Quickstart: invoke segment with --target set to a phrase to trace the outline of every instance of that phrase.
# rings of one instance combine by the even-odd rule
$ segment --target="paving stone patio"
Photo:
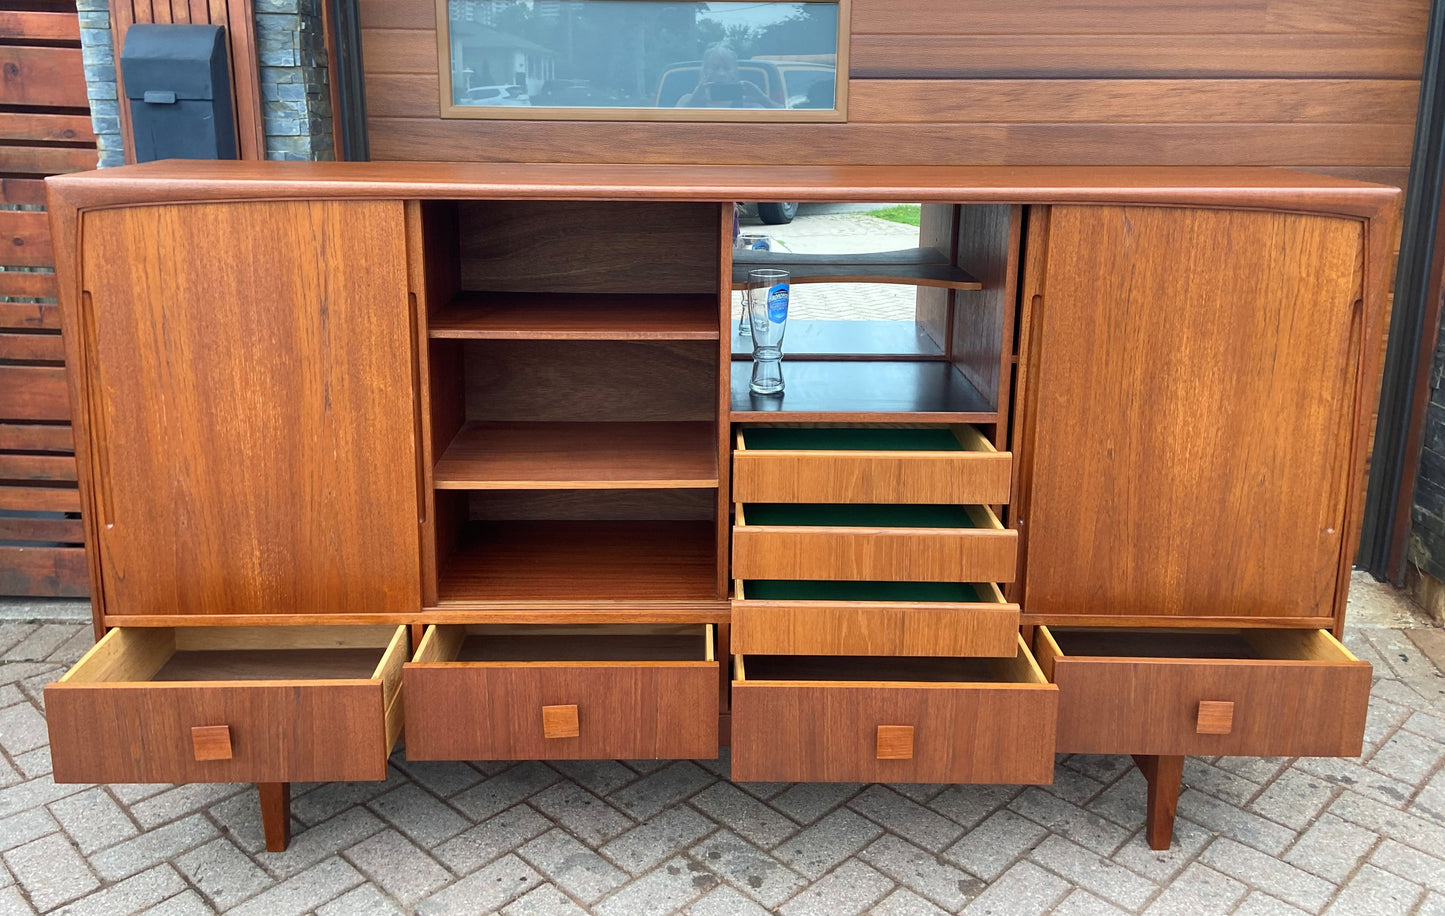
[[[816,916],[966,914],[1357,914],[1445,916],[1445,630],[1355,627],[1346,643],[1377,669],[1362,759],[1189,759],[1173,849],[1154,853],[1142,839],[1143,781],[1127,757],[1061,756],[1052,786],[1038,787],[731,783],[727,759],[694,761],[410,763],[399,749],[386,782],[293,786],[293,842],[287,853],[265,853],[254,787],[246,785],[56,785],[51,781],[42,689],[91,645],[85,624],[0,622],[0,915],[50,912],[120,916],[131,912],[341,916],[375,913],[642,916],[682,912],[694,916]]]

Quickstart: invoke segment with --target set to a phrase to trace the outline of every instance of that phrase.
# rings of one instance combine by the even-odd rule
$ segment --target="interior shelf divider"
[[[781,366],[786,389],[781,396],[761,396],[750,392],[751,361],[732,362],[730,401],[732,422],[789,422],[997,423],[997,409],[952,363],[934,360],[880,361],[785,360]]]
[[[712,421],[643,422],[472,422],[463,426],[434,467],[434,484],[437,489],[579,489],[716,488],[718,484],[717,441]]]
[[[733,253],[732,285],[736,289],[744,286],[749,270],[767,267],[790,270],[790,283],[887,283],[955,289],[980,290],[983,284],[964,270],[951,263],[947,255],[934,248],[921,247],[884,252],[833,254],[817,254],[741,249]]]
[[[538,292],[460,292],[429,321],[428,336],[440,339],[544,340],[719,340],[716,297],[710,294],[555,293]]]

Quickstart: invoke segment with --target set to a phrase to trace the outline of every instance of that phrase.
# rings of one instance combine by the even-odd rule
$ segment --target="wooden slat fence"
[[[74,0],[42,0],[0,11],[0,596],[84,597],[88,592],[69,408],[59,324],[51,238],[44,211],[44,176],[94,168],[98,161],[81,58],[78,17]]]

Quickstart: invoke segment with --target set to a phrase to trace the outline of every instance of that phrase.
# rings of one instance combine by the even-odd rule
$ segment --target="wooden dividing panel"
[[[74,0],[41,0],[0,12],[0,172],[10,176],[0,181],[0,595],[82,597],[88,592],[73,447],[56,293],[53,246],[44,206],[44,175],[95,168],[96,155],[79,44],[79,26]]]
[[[1351,175],[1402,182],[1408,166],[1428,7],[1428,0],[1389,0],[1363,5],[1337,0],[1269,0],[1201,5],[1177,0],[1089,0],[1064,6],[1039,0],[999,5],[980,0],[853,0],[848,55],[849,124],[777,124],[760,133],[725,124],[442,121],[434,0],[365,0],[360,5],[372,156],[381,159],[704,162],[949,163],[1050,164],[1070,163],[1270,165],[1341,168]]]

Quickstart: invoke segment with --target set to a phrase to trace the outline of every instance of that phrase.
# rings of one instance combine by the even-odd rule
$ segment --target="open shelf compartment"
[[[477,520],[466,522],[440,569],[437,600],[442,608],[534,602],[708,601],[716,598],[716,527],[711,520],[639,520],[539,519],[531,520]]]

